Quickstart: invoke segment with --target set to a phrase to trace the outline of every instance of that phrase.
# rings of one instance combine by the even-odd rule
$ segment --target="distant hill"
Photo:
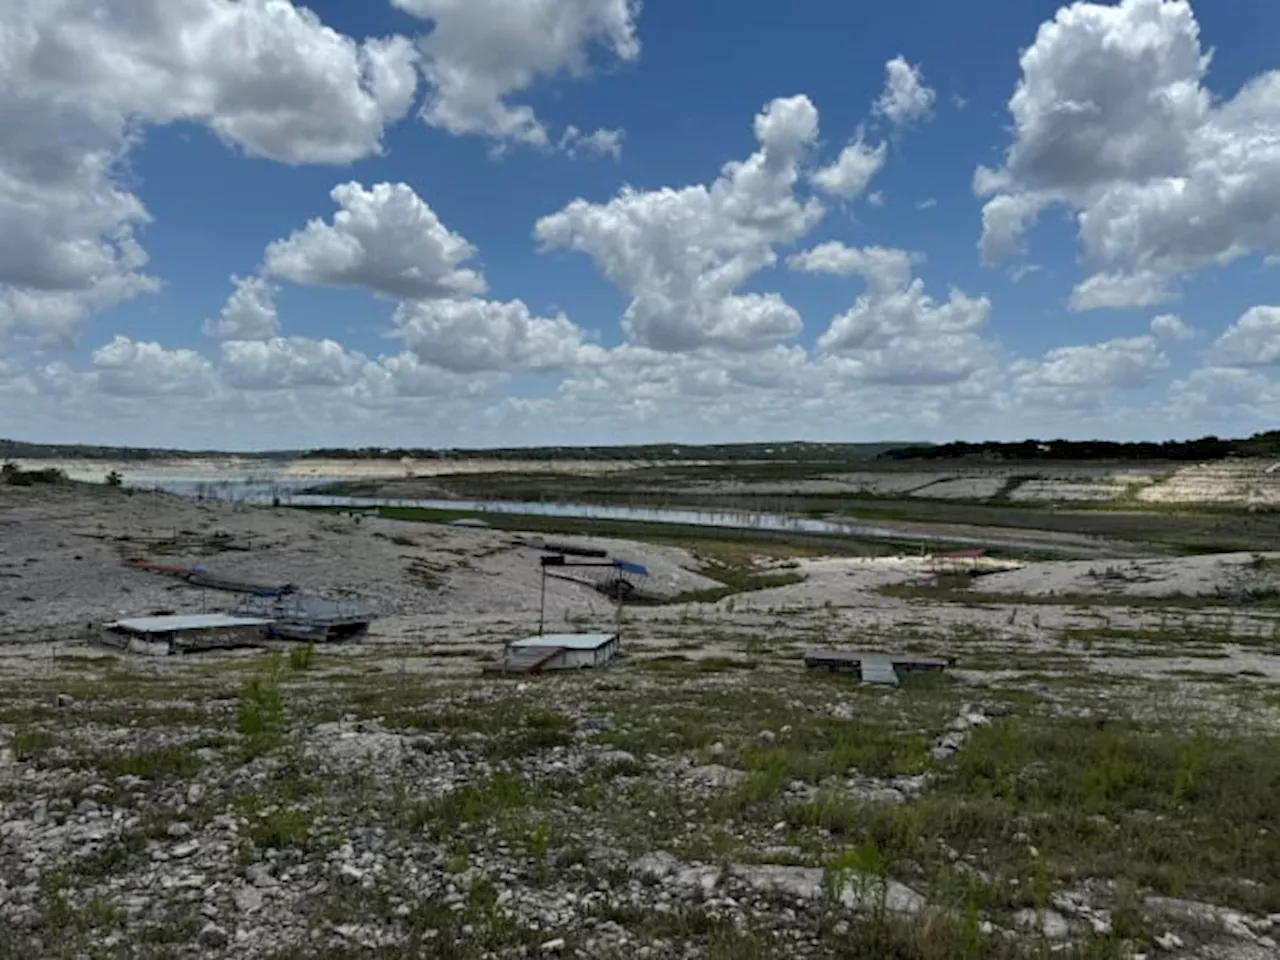
[[[280,451],[249,454],[207,450],[195,451],[85,445],[50,445],[0,440],[0,459],[78,459],[131,461],[238,456],[248,459],[274,460],[283,459],[433,460],[476,459],[523,461],[565,460],[630,461],[706,460],[710,461],[769,460],[809,462],[845,462],[870,460],[905,445],[924,450],[924,445],[904,443],[816,443],[800,442],[703,445],[664,444],[627,446],[558,446],[529,448],[467,449],[388,448],[329,448],[306,451]]]
[[[71,459],[139,461],[179,458],[224,457],[234,454],[212,450],[190,451],[157,448],[104,446],[77,444],[58,445],[40,444],[0,439],[0,460],[11,459]],[[251,458],[274,459],[281,457],[281,453],[261,454],[235,454]],[[282,454],[286,456],[296,456],[296,454]]]
[[[304,459],[332,458],[337,459],[465,459],[480,458],[494,460],[532,461],[549,460],[628,461],[634,460],[659,462],[676,460],[838,462],[870,460],[909,443],[831,443],[785,442],[778,443],[697,445],[667,444],[624,446],[556,446],[532,448],[458,449],[435,450],[411,449],[314,450],[302,455]]]
[[[211,450],[185,450],[85,445],[50,445],[0,439],[0,459],[77,459],[143,462],[179,458],[199,459],[235,456],[250,460],[274,461],[296,459],[383,460],[458,460],[541,461],[560,460],[665,462],[674,461],[768,461],[814,463],[843,463],[869,461],[1032,461],[1207,461],[1235,457],[1280,457],[1280,431],[1269,431],[1244,439],[1223,439],[1212,436],[1193,440],[1156,442],[1071,441],[1063,440],[928,444],[907,442],[857,443],[794,442],[696,445],[664,444],[617,446],[560,446],[482,449],[378,448],[336,448],[248,453]]]
[[[1211,461],[1234,457],[1280,457],[1280,431],[1269,431],[1244,439],[1221,439],[1213,436],[1187,441],[1147,442],[1077,441],[1064,440],[972,443],[958,442],[936,445],[907,446],[884,451],[878,459],[900,461],[921,460],[1046,461]]]

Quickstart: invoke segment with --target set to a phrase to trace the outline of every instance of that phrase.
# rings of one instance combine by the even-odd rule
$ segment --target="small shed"
[[[105,644],[132,652],[163,656],[178,653],[263,645],[273,622],[268,619],[217,614],[162,616],[122,620],[105,624],[101,636]]]
[[[601,667],[617,657],[620,650],[620,641],[618,633],[599,633],[595,634],[548,634],[531,637],[512,643],[503,672],[536,672]]]

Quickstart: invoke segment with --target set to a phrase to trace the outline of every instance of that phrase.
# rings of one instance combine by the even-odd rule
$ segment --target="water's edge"
[[[887,528],[873,525],[763,512],[545,502],[364,497],[311,494],[300,491],[315,484],[313,480],[299,481],[158,479],[133,485],[188,496],[264,505],[276,503],[282,506],[368,509],[381,507],[596,520],[604,520],[838,536],[872,540],[922,543],[941,543],[1020,550],[1044,550],[1045,544],[1029,540],[968,536],[960,534],[936,535],[924,532]]]

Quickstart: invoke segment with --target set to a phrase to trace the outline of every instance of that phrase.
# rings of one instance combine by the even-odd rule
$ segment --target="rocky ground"
[[[1280,678],[1272,555],[1095,564],[1030,564],[979,591],[936,580],[920,558],[760,560],[761,570],[786,567],[800,582],[706,602],[627,609],[621,625],[626,657],[606,670],[511,680],[484,678],[479,669],[537,617],[535,552],[496,532],[238,509],[107,491],[0,495],[0,606],[8,631],[0,662],[0,957],[897,957],[1266,958],[1280,954]],[[140,545],[173,556],[369,592],[385,614],[362,643],[155,659],[114,655],[87,642],[79,621],[119,609],[184,608],[201,594],[119,568],[120,557]],[[803,669],[802,651],[817,644],[956,655],[956,668],[887,690]],[[616,543],[686,590],[705,581],[690,553]],[[588,591],[565,585],[554,593],[556,624],[594,626],[614,612]],[[1257,602],[1239,603],[1242,582]]]
[[[838,494],[981,502],[996,499],[1025,504],[1081,503],[1231,505],[1271,508],[1280,505],[1280,462],[1264,459],[1240,459],[1194,464],[1167,462],[1140,465],[1044,462],[1010,464],[918,463],[876,464],[819,477],[806,475],[776,480],[743,480],[734,476],[740,465],[687,461],[664,461],[487,460],[480,458],[423,461],[314,459],[260,461],[229,456],[140,461],[78,460],[18,460],[19,465],[31,469],[50,467],[63,470],[74,479],[100,483],[111,470],[120,473],[131,486],[148,487],[171,481],[269,479],[284,483],[350,481],[384,484],[387,496],[422,497],[447,496],[451,487],[438,485],[434,479],[473,475],[496,477],[506,474],[555,475],[583,478],[617,475],[626,483],[629,472],[642,471],[649,487],[660,485],[674,492],[771,495]],[[715,471],[716,478],[682,486],[675,478],[688,469]],[[663,481],[664,470],[673,474]]]
[[[200,566],[221,576],[268,584],[291,584],[326,595],[359,597],[379,616],[440,612],[501,614],[537,608],[540,587],[537,549],[529,536],[447,526],[407,525],[370,517],[264,509],[213,501],[197,502],[177,496],[77,485],[66,488],[0,488],[0,646],[8,636],[26,639],[41,631],[50,639],[82,639],[104,620],[163,611],[222,610],[237,602],[234,596],[193,588],[175,580],[131,569],[123,561],[134,559],[186,568]],[[575,541],[613,551],[649,567],[646,589],[657,595],[672,595],[716,585],[695,571],[696,564],[686,553],[577,537]],[[573,590],[556,594],[569,616],[607,616],[611,604],[587,590]]]

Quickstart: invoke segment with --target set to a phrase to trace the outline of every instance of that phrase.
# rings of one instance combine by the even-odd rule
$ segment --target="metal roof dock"
[[[104,624],[101,633],[101,640],[108,645],[133,652],[159,656],[218,649],[263,646],[273,622],[268,619],[217,614],[194,614],[190,615],[157,616],[126,619]]]
[[[514,648],[541,647],[552,647],[564,650],[596,650],[617,639],[617,633],[600,633],[598,634],[547,634],[524,639],[510,644]]]
[[[243,627],[267,627],[272,621],[260,618],[238,617],[221,614],[199,614],[149,617],[122,620],[107,624],[107,628],[136,633],[169,633],[211,629],[231,629]]]

